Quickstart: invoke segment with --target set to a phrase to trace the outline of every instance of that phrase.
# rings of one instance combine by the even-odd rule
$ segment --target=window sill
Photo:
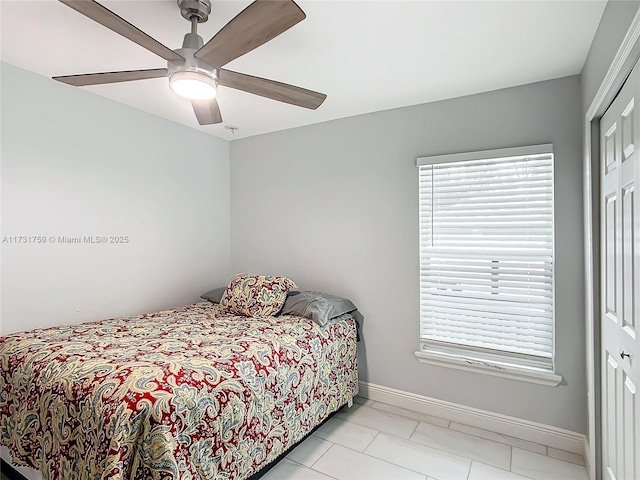
[[[427,364],[477,373],[481,373],[514,380],[555,387],[562,381],[562,377],[547,370],[499,364],[489,362],[460,355],[453,355],[441,353],[433,353],[421,351],[416,351],[415,355],[419,362]]]

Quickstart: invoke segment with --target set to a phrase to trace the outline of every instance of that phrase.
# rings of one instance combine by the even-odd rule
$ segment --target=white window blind
[[[489,152],[483,152],[419,159],[420,251],[420,328],[423,350],[466,350],[502,359],[507,356],[508,363],[534,366],[551,369],[553,362],[554,330],[553,239],[553,155],[550,145]]]

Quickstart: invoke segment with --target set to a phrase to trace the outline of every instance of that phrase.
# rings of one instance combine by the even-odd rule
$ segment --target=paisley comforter
[[[36,330],[0,338],[0,442],[10,449],[15,463],[39,469],[45,480],[245,479],[255,473],[299,440],[357,393],[356,332],[354,320],[349,317],[321,329],[309,319],[293,316],[253,318],[223,314],[218,306],[207,302],[150,314],[77,325]]]

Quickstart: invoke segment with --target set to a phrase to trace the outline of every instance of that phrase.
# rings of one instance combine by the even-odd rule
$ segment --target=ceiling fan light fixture
[[[193,100],[202,100],[213,99],[217,93],[217,81],[206,73],[190,71],[175,71],[169,75],[169,83],[172,90],[177,94],[183,97]]]

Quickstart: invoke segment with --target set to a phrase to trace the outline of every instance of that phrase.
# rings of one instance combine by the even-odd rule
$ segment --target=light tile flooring
[[[583,458],[579,455],[464,425],[356,397],[356,403],[352,408],[341,411],[302,443],[262,478],[265,480],[403,480],[588,480]]]

